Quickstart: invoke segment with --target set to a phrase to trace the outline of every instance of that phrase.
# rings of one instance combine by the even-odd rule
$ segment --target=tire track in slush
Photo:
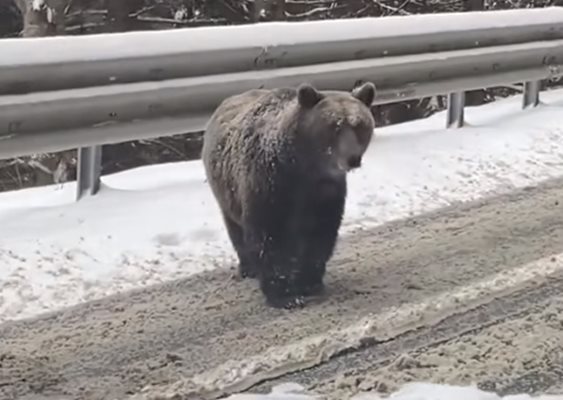
[[[65,396],[89,400],[127,397],[142,392],[145,399],[198,391],[203,385],[210,398],[224,392],[242,390],[264,379],[323,362],[343,350],[389,340],[414,329],[436,324],[448,316],[467,311],[497,297],[506,295],[524,285],[532,286],[558,273],[562,261],[552,256],[563,252],[563,210],[559,204],[563,194],[563,180],[555,180],[536,187],[449,208],[414,218],[398,221],[373,229],[358,230],[342,238],[328,268],[326,297],[312,300],[305,309],[297,311],[273,310],[266,307],[255,282],[231,279],[232,271],[222,270],[208,272],[182,280],[117,295],[32,319],[2,324],[0,330],[0,398],[17,398],[24,395]]]
[[[440,323],[408,332],[387,342],[343,354],[326,363],[310,369],[298,371],[260,384],[249,390],[254,393],[267,393],[276,385],[286,382],[296,382],[325,399],[347,399],[362,391],[375,391],[389,393],[412,381],[424,381],[441,382],[458,385],[476,385],[481,389],[496,392],[501,395],[527,393],[535,395],[549,393],[562,394],[563,370],[563,296],[563,274],[559,273],[541,283],[521,288],[507,296],[499,297],[468,312],[459,313],[443,319]]]
[[[524,286],[529,288],[545,282],[549,278],[563,273],[563,254],[556,256],[550,256],[511,270],[506,270],[486,279],[450,292],[446,292],[421,302],[397,307],[382,313],[362,318],[359,322],[345,329],[337,329],[280,347],[267,349],[267,351],[240,361],[231,360],[212,370],[175,383],[145,390],[143,394],[130,397],[136,400],[144,399],[148,400],[173,399],[178,396],[185,398],[200,398],[213,399],[232,393],[241,392],[263,381],[273,379],[293,372],[311,368],[328,361],[335,356],[351,349],[360,349],[365,346],[388,342],[406,333],[425,327],[434,326],[453,315],[466,313],[493,300],[498,296],[507,295]]]

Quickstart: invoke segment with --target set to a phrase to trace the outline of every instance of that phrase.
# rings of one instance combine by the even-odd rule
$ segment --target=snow
[[[99,195],[74,203],[75,184],[55,185],[4,193],[0,195],[0,321],[23,318],[126,290],[183,277],[213,268],[234,266],[235,258],[214,199],[205,180],[201,160],[139,168],[103,177],[103,189]],[[520,110],[521,96],[474,108],[467,108],[466,115],[470,125],[460,130],[446,130],[444,112],[427,119],[378,129],[360,170],[351,174],[349,181],[349,194],[342,234],[358,229],[367,229],[388,221],[429,211],[454,203],[507,192],[512,189],[563,175],[563,89],[542,94],[545,105],[525,111]]]
[[[33,0],[32,3],[32,9],[35,11],[40,11],[45,5],[45,0]]]
[[[350,400],[381,400],[385,399],[402,400],[511,400],[563,400],[563,395],[542,395],[535,397],[525,394],[511,395],[502,397],[490,392],[486,392],[479,389],[474,386],[462,386],[444,385],[431,383],[415,382],[404,385],[399,391],[393,393],[388,396],[384,396],[372,393],[362,393],[352,397]],[[312,394],[307,394],[301,386],[293,383],[286,383],[273,388],[271,393],[266,395],[250,394],[237,394],[229,396],[224,400],[318,400],[321,398]]]

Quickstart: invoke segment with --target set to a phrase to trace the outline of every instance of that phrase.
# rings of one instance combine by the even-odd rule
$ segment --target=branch
[[[288,19],[299,19],[311,17],[320,14],[346,9],[348,7],[345,5],[337,5],[334,1],[331,6],[327,7],[320,7],[314,8],[305,12],[297,14],[291,14],[287,12],[285,14]]]
[[[170,18],[156,17],[137,17],[136,19],[141,22],[154,23],[174,24],[177,25],[192,26],[211,25],[224,24],[230,22],[225,19],[200,19],[196,18],[188,20],[178,20]]]
[[[408,12],[403,9],[412,1],[410,0],[406,0],[398,7],[393,7],[382,3],[381,1],[377,0],[372,0],[374,4],[381,8],[386,10],[391,11],[391,13],[386,15],[402,14],[400,15],[410,15],[412,14]]]

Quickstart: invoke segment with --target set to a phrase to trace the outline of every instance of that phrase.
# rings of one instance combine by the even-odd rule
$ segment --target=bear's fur
[[[290,308],[304,305],[303,297],[322,291],[326,264],[334,250],[344,210],[347,189],[345,173],[358,167],[373,135],[374,121],[369,108],[375,96],[375,85],[366,83],[350,92],[338,91],[318,91],[310,85],[303,84],[296,89],[287,88],[251,90],[225,99],[211,117],[204,134],[202,157],[208,182],[219,206],[231,241],[239,259],[239,274],[243,277],[259,277],[262,292],[271,306]]]

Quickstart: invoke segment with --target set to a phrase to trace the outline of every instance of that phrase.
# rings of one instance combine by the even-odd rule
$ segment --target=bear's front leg
[[[299,226],[297,215],[295,211],[295,196],[293,192],[288,190],[282,190],[278,187],[273,187],[268,191],[252,198],[252,202],[246,201],[243,225],[245,243],[250,250],[250,254],[257,254],[257,270],[261,290],[266,299],[267,304],[276,308],[292,309],[305,306],[304,298],[296,290],[295,280],[299,267],[300,257],[298,244],[305,238],[295,229]]]
[[[305,301],[302,295],[297,294],[293,284],[290,279],[283,275],[270,274],[267,272],[260,274],[260,286],[263,293],[266,298],[267,304],[275,308],[293,309],[297,308],[301,308],[305,306]]]
[[[291,247],[288,247],[287,239],[286,235],[279,236],[268,232],[257,233],[248,236],[248,243],[254,243],[256,250],[259,255],[258,260],[258,274],[261,290],[266,299],[267,304],[275,308],[280,308],[291,309],[303,307],[305,305],[304,298],[297,292],[295,282],[296,273],[298,269],[298,258],[292,255]]]
[[[295,281],[297,293],[303,296],[315,296],[324,293],[324,285],[323,281],[326,270],[326,266],[332,246],[326,242],[326,235],[317,234],[318,236],[310,235],[303,241],[308,244],[301,259],[298,271],[296,275]]]
[[[257,277],[257,270],[255,265],[241,261],[239,264],[238,268],[239,276],[243,279],[244,279],[248,278],[253,279]]]
[[[327,263],[332,256],[337,242],[338,234],[344,211],[346,191],[346,181],[328,181],[317,187],[307,200],[308,203],[300,219],[304,236],[303,241],[306,245],[296,280],[298,293],[306,296],[321,295],[324,291],[324,285],[323,280],[326,270]]]
[[[301,274],[297,284],[297,291],[300,295],[305,296],[316,296],[320,295],[324,293],[325,288],[323,280],[325,274],[326,266],[324,265],[306,265],[304,269],[303,273]]]

